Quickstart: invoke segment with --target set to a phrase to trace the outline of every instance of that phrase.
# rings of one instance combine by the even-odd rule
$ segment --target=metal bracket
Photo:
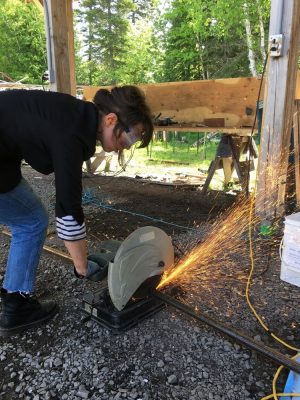
[[[270,55],[272,57],[277,57],[282,56],[283,42],[283,36],[282,34],[278,34],[276,35],[271,35],[269,39],[269,43]]]

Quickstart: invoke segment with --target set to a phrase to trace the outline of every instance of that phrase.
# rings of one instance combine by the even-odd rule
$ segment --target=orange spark
[[[227,258],[235,252],[241,250],[247,246],[243,237],[247,231],[249,224],[249,213],[251,199],[243,199],[228,212],[216,220],[212,226],[204,242],[197,246],[175,266],[165,272],[161,281],[157,288],[159,289],[171,282],[186,286],[192,285],[194,281],[202,277],[204,273],[213,273],[210,267],[217,264],[220,265],[233,263]]]

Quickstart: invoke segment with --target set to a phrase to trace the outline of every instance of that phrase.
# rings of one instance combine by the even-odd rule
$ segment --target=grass
[[[134,176],[138,175],[144,177],[148,176],[163,177],[170,175],[181,175],[198,176],[206,173],[211,162],[215,157],[219,141],[218,135],[211,140],[206,140],[204,144],[197,145],[198,140],[204,139],[205,135],[201,133],[179,134],[176,137],[171,131],[166,141],[159,137],[156,137],[147,148],[140,149],[136,149],[132,158],[126,168],[120,175]],[[233,175],[233,181],[226,189],[224,186],[224,179],[223,170],[217,170],[211,182],[210,187],[215,190],[230,190],[239,189],[240,185],[235,183],[237,176],[235,171]],[[116,157],[113,157],[110,166],[110,172],[115,173],[120,170]],[[125,160],[130,158],[131,151],[125,151]]]
[[[205,144],[195,145],[199,137],[198,133],[189,134],[188,140],[184,137],[183,139],[179,137],[175,140],[173,134],[167,142],[160,139],[153,140],[151,144],[147,148],[135,150],[134,155],[123,174],[131,175],[150,176],[158,176],[181,175],[198,176],[206,173],[212,160],[214,159],[216,153],[218,142],[208,141]],[[211,187],[218,190],[223,190],[223,174],[221,172],[215,174]],[[200,138],[205,135],[200,134]],[[129,158],[128,152],[126,158]]]
[[[139,152],[143,157],[146,164],[150,162],[164,163],[188,165],[202,169],[208,169],[210,162],[214,159],[218,143],[210,141],[207,141],[205,134],[197,133],[177,134],[176,137],[174,132],[169,132],[166,142],[161,139],[153,140],[147,149],[140,150]],[[205,140],[204,144],[196,144],[200,140]]]

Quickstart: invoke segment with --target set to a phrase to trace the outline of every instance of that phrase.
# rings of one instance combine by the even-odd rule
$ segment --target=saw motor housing
[[[92,318],[105,328],[116,334],[123,333],[141,321],[159,311],[165,306],[164,302],[151,295],[159,283],[165,270],[174,264],[174,250],[170,237],[160,229],[152,226],[147,226],[136,230],[122,242],[116,241],[108,241],[103,243],[97,260],[108,266],[108,284],[98,290],[93,293],[84,294],[82,311],[87,315],[82,321]]]
[[[117,250],[114,260],[109,263],[108,274],[108,287],[110,296],[113,304],[119,311],[123,309],[132,297],[144,297],[157,286],[165,270],[173,265],[174,261],[174,250],[171,239],[165,232],[158,228],[150,226],[145,226],[136,230],[125,239]]]

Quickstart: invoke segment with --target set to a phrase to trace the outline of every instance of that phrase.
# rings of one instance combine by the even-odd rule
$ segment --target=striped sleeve
[[[74,219],[74,217],[70,215],[71,216],[65,216],[61,218],[57,217],[56,218],[56,224],[57,234],[59,238],[68,241],[74,241],[78,240],[83,239],[86,237],[86,229],[84,221],[81,225]]]

